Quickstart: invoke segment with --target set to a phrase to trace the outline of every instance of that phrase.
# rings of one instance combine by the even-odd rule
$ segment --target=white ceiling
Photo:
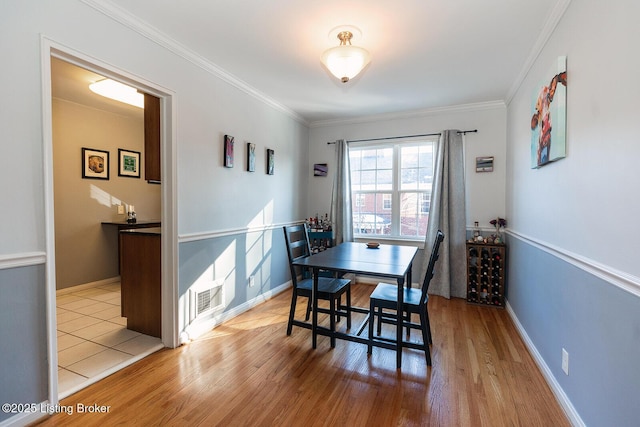
[[[136,25],[166,42],[183,49],[231,75],[239,82],[311,123],[373,115],[416,111],[450,106],[507,100],[546,37],[550,24],[556,17],[559,3],[567,0],[354,0],[193,0],[186,2],[171,0],[107,0],[98,2],[125,19],[135,17]],[[328,33],[338,25],[356,25],[362,32],[362,37],[353,43],[370,50],[372,62],[359,76],[344,84],[330,74],[321,64],[319,59],[323,51],[338,44],[338,40],[329,39]]]

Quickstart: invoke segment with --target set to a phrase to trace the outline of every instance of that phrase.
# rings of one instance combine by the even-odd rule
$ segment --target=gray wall
[[[38,403],[47,400],[47,384],[45,380],[47,373],[46,322],[44,316],[46,309],[45,302],[44,269],[41,265],[37,266],[0,269],[0,403]],[[0,411],[0,422],[11,417],[13,414]]]
[[[512,237],[509,242],[508,302],[553,375],[585,423],[590,426],[637,426],[637,408],[640,403],[639,387],[640,383],[640,370],[637,365],[640,358],[640,302],[639,298],[552,254],[518,238]],[[561,369],[561,348],[566,349],[569,354],[569,377]]]

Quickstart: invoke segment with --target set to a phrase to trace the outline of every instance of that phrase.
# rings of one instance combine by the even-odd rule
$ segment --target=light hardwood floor
[[[235,318],[188,345],[175,349],[164,349],[65,399],[60,404],[74,408],[74,414],[59,413],[46,419],[39,425],[110,425],[299,426],[564,426],[570,425],[511,322],[506,310],[468,305],[464,300],[430,297],[429,308],[433,334],[432,367],[427,367],[422,352],[404,349],[402,370],[396,370],[394,351],[376,348],[368,358],[365,345],[338,340],[336,348],[331,350],[328,337],[319,337],[318,349],[311,350],[310,330],[295,327],[291,336],[285,336],[290,292],[284,292],[271,300]],[[353,304],[366,307],[372,285],[358,284],[353,287]],[[77,404],[109,406],[107,414],[77,413]],[[305,299],[299,299],[298,312],[302,316]],[[361,317],[355,317],[353,329],[357,328]],[[411,339],[419,339],[420,334],[415,331]]]

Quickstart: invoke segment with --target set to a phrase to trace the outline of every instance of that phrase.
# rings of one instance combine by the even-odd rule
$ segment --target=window
[[[391,210],[392,208],[392,199],[390,194],[384,194],[383,197],[383,209],[386,210]]]
[[[398,141],[391,143],[351,143],[349,148],[350,156],[351,184],[353,199],[353,226],[355,235],[378,235],[401,239],[421,239],[425,237],[429,213],[433,172],[433,139],[420,141]]]

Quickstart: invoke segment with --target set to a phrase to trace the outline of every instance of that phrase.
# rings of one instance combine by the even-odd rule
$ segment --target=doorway
[[[175,235],[173,211],[170,207],[174,199],[172,180],[172,139],[170,121],[170,94],[159,92],[147,82],[133,81],[110,66],[86,60],[82,54],[61,49],[52,42],[46,41],[43,53],[43,69],[44,93],[52,96],[44,100],[45,169],[47,218],[47,289],[49,360],[57,362],[49,366],[49,398],[52,403],[140,359],[162,347],[174,347],[178,344],[175,329],[175,314],[176,299],[173,262]],[[58,230],[64,230],[63,222],[71,215],[66,207],[71,204],[71,212],[78,207],[80,194],[76,192],[73,201],[58,198],[57,184],[65,179],[58,177],[59,169],[79,171],[77,164],[81,161],[80,152],[73,147],[74,154],[57,150],[55,123],[63,116],[86,110],[82,120],[75,121],[76,126],[86,126],[93,120],[102,121],[94,117],[101,110],[107,109],[112,121],[135,121],[123,110],[118,111],[61,98],[56,73],[60,71],[60,66],[69,67],[80,73],[90,73],[126,82],[141,91],[160,97],[163,108],[161,119],[161,152],[164,158],[161,169],[167,179],[160,185],[146,183],[142,174],[137,180],[141,184],[153,187],[158,194],[155,208],[162,223],[162,328],[161,339],[149,337],[126,329],[126,319],[120,316],[120,285],[118,281],[118,259],[112,255],[117,248],[117,230],[101,229],[100,222],[105,218],[92,212],[85,213],[95,230],[98,223],[99,248],[89,255],[95,262],[89,264],[97,270],[84,279],[80,267],[64,272],[58,270],[59,261],[69,262],[65,248],[74,247],[73,242],[58,238]],[[103,209],[113,210],[113,215],[106,219],[119,220],[118,206],[137,203],[136,210],[143,208],[153,211],[153,201],[141,200],[104,186],[97,179],[90,184],[85,179],[84,194],[90,204]],[[101,151],[109,152],[109,180],[119,177],[128,189],[137,177],[119,176],[118,150],[109,147]],[[86,138],[86,148],[103,149],[99,138]],[[140,151],[129,146],[120,138],[115,138],[122,147],[132,152]],[[64,90],[71,91],[72,80],[63,79]],[[70,166],[60,168],[59,161],[68,161]],[[109,131],[111,138],[116,136],[112,127]],[[61,109],[55,104],[68,104]],[[58,281],[65,286],[58,290]],[[85,228],[80,233],[92,233]],[[64,130],[73,134],[73,128]]]

